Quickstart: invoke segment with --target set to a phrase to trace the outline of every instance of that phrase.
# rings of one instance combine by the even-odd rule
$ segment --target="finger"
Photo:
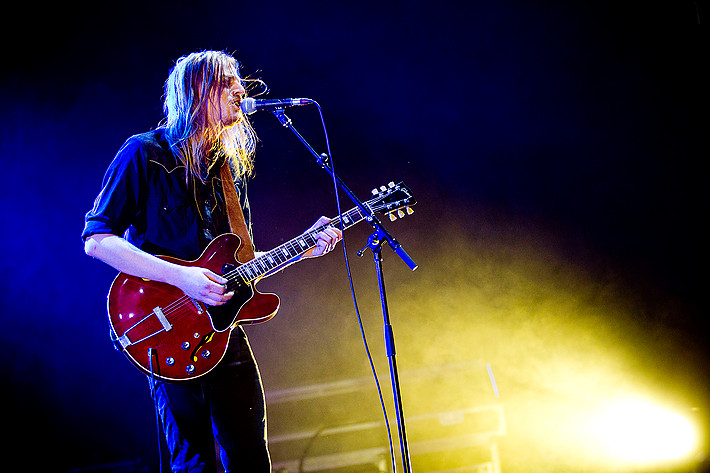
[[[224,294],[220,294],[212,293],[208,296],[207,296],[201,301],[213,306],[219,306],[223,305],[229,301],[233,296],[235,292],[231,291]]]
[[[205,274],[208,278],[209,279],[217,284],[222,285],[227,283],[228,279],[210,271],[210,272]]]
[[[329,241],[338,235],[329,228],[326,228],[320,232],[316,235],[319,240],[328,241]]]
[[[204,303],[210,306],[218,306],[224,304],[224,302],[217,298],[215,293],[211,293],[211,295],[208,295],[200,297],[199,300]]]
[[[211,293],[221,295],[227,292],[227,285],[225,284],[218,284],[214,282],[210,282],[204,287]]]
[[[331,221],[331,219],[327,217],[323,216],[322,216],[307,230],[311,230],[320,226],[321,226],[325,225]]]
[[[342,237],[342,232],[341,232],[333,227],[329,227],[324,230],[324,232],[328,237],[329,241],[335,242],[339,241]]]
[[[326,251],[329,251],[335,247],[341,238],[337,233],[333,232],[323,232],[318,242],[323,242]]]
[[[320,239],[319,239],[312,253],[313,256],[319,256],[324,254],[327,248],[327,244],[324,240]]]
[[[219,294],[214,297],[214,300],[218,301],[221,305],[229,301],[234,294],[234,293],[235,292],[232,291],[228,292],[224,293],[226,294]]]
[[[227,284],[221,284],[208,279],[204,281],[199,291],[200,295],[205,297],[209,297],[215,294],[221,295],[227,292]]]

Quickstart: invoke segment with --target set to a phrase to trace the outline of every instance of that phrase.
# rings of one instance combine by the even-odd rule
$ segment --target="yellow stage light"
[[[625,400],[611,403],[591,422],[591,428],[602,449],[619,461],[638,463],[646,463],[679,460],[684,458],[692,452],[697,441],[697,436],[690,421],[678,414],[647,402],[636,400]]]

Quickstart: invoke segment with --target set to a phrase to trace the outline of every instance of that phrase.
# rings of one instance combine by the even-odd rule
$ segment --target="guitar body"
[[[416,203],[409,189],[402,183],[392,182],[373,191],[374,196],[361,207],[355,207],[323,225],[311,228],[304,233],[249,261],[239,262],[237,255],[242,243],[238,236],[230,233],[219,236],[212,241],[197,260],[187,261],[169,257],[160,257],[178,265],[204,267],[228,279],[227,289],[235,293],[229,302],[219,307],[210,307],[187,296],[179,289],[167,284],[119,273],[111,286],[108,297],[108,312],[112,338],[116,345],[138,369],[144,373],[169,382],[188,381],[207,374],[218,365],[225,355],[232,330],[238,325],[265,322],[275,316],[280,304],[278,295],[258,292],[255,287],[256,282],[288,264],[317,244],[318,234],[329,226],[348,228],[365,219],[373,212],[383,211],[393,219],[404,216],[404,207],[408,214],[412,212],[410,206]]]
[[[169,382],[187,381],[204,375],[216,367],[226,352],[232,330],[238,325],[264,322],[272,318],[278,310],[280,301],[277,295],[257,292],[254,283],[234,276],[228,284],[228,290],[236,292],[227,304],[217,307],[208,306],[187,296],[179,289],[168,284],[119,273],[111,286],[108,297],[109,322],[117,345],[137,368],[143,372]],[[160,258],[181,265],[207,268],[218,274],[234,274],[241,264],[235,257],[242,241],[235,234],[225,234],[213,240],[197,260],[187,261],[169,257]]]

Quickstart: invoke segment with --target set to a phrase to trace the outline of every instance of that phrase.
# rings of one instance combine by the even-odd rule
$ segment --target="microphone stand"
[[[396,412],[402,462],[405,473],[411,473],[411,463],[402,407],[393,331],[390,321],[389,311],[386,297],[381,249],[383,243],[387,243],[412,271],[419,266],[413,261],[395,238],[383,228],[379,220],[347,186],[327,163],[328,156],[324,153],[319,155],[294,127],[291,120],[282,109],[276,109],[271,111],[283,126],[291,130],[294,134],[314,157],[316,161],[334,180],[338,186],[355,204],[373,227],[374,231],[368,239],[368,245],[357,253],[360,257],[368,247],[373,251],[374,261],[379,287],[384,324],[383,332],[387,357],[389,361],[390,375]]]

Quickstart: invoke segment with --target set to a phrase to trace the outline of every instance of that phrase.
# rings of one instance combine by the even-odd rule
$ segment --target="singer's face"
[[[217,110],[213,110],[216,116],[212,117],[217,121],[221,122],[225,126],[230,126],[240,122],[244,118],[240,107],[241,101],[244,96],[245,92],[240,79],[235,69],[232,67],[225,72],[223,80],[216,92],[216,96],[214,100]]]

